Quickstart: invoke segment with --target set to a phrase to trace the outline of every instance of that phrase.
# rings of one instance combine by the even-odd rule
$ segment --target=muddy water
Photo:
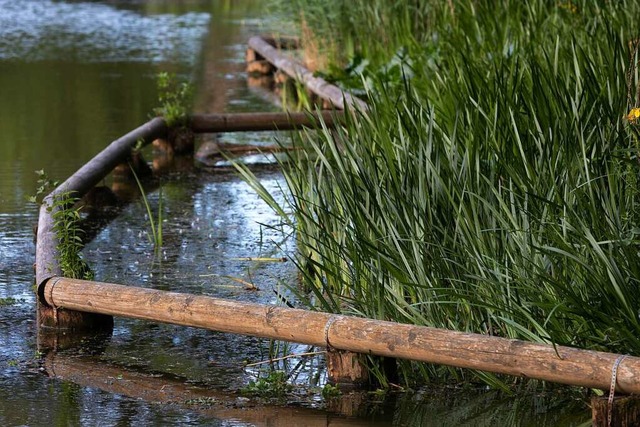
[[[146,121],[156,99],[154,74],[165,69],[190,78],[198,85],[196,104],[198,111],[262,111],[276,108],[247,86],[241,69],[247,37],[261,31],[265,22],[260,1],[97,1],[0,0],[0,426],[33,425],[311,425],[573,425],[590,418],[584,403],[559,401],[554,393],[515,400],[481,390],[430,390],[362,406],[360,395],[325,404],[318,391],[326,376],[321,355],[286,359],[275,363],[296,387],[276,406],[238,392],[265,372],[269,364],[258,364],[278,354],[313,353],[320,349],[187,328],[117,318],[113,335],[85,338],[79,345],[54,353],[39,353],[34,322],[32,227],[38,210],[25,200],[37,188],[34,170],[43,169],[54,179],[64,179],[111,140]],[[157,252],[148,237],[149,225],[145,207],[139,199],[124,207],[120,215],[100,230],[84,251],[99,280],[262,303],[296,303],[285,287],[297,279],[292,262],[276,262],[293,251],[293,244],[265,204],[229,169],[201,169],[188,160],[170,166],[148,198],[155,220],[161,211],[164,243]],[[254,171],[264,186],[277,194],[284,182],[274,166],[255,166]],[[220,135],[225,142],[272,144],[273,134],[252,133]],[[245,258],[268,258],[269,262],[250,261]],[[379,396],[368,396],[374,402],[385,400]]]

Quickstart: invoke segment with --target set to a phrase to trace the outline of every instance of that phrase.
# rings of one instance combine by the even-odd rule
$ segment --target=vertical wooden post
[[[162,152],[168,155],[193,154],[195,143],[195,134],[190,125],[179,125],[169,129],[165,138],[158,138],[153,141],[153,146],[155,150]]]
[[[369,383],[369,374],[363,362],[364,355],[348,351],[339,350],[332,348],[328,348],[326,356],[328,379],[331,384],[339,386],[342,390],[344,388],[348,389],[366,387]]]
[[[631,427],[640,425],[640,396],[634,395],[628,396],[615,396],[613,400],[610,409],[607,396],[601,397],[595,397],[591,399],[592,415],[592,423],[593,427]],[[611,421],[609,424],[609,408],[611,411]]]

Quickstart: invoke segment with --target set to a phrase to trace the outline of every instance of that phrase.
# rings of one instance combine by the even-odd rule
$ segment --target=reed
[[[359,44],[349,43],[351,59],[360,56],[357,74],[372,106],[370,112],[346,112],[345,124],[336,130],[319,129],[296,134],[283,169],[291,195],[288,206],[273,206],[296,229],[299,252],[296,259],[307,292],[300,292],[308,304],[326,310],[374,318],[636,355],[640,354],[639,325],[640,232],[639,145],[640,124],[637,39],[640,5],[630,1],[611,2],[479,1],[354,2],[299,0],[295,3],[305,10],[303,24],[320,38],[330,32],[338,42],[358,35]],[[443,368],[403,365],[404,381],[410,385],[415,379],[464,378],[466,374]],[[333,6],[336,16],[310,21],[310,9]],[[498,377],[477,374],[494,386],[508,388]],[[384,25],[384,36],[373,36]]]
[[[148,198],[143,185],[136,173],[133,166],[130,163],[129,167],[134,177],[141,195],[142,201],[147,213],[150,232],[147,232],[150,242],[154,245],[154,251],[157,256],[163,244],[163,232],[162,228],[163,218],[163,206],[162,201],[163,197],[162,188],[160,185],[158,192],[158,200],[157,215],[154,215],[149,198]]]

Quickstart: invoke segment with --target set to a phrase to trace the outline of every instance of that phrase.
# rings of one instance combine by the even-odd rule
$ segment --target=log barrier
[[[166,135],[168,129],[163,119],[159,117],[153,119],[111,143],[44,198],[39,215],[36,248],[36,284],[40,285],[50,277],[62,275],[56,257],[56,248],[58,243],[53,230],[53,203],[56,196],[69,192],[80,198],[102,180],[119,164],[128,160],[134,147],[141,141],[143,146]],[[251,131],[289,130],[323,124],[327,127],[333,127],[343,118],[342,112],[324,111],[320,113],[248,113],[226,114],[196,114],[191,116],[191,129],[196,133]]]
[[[248,43],[249,49],[253,50],[260,56],[255,58],[258,62],[262,58],[272,64],[274,68],[282,71],[292,78],[302,83],[310,90],[321,98],[327,101],[335,108],[342,108],[345,106],[363,111],[367,111],[368,107],[366,103],[360,99],[346,92],[334,85],[319,77],[314,76],[314,73],[299,63],[288,58],[266,40],[259,36],[254,36],[249,39]]]
[[[620,355],[561,346],[538,344],[518,340],[419,326],[282,307],[238,302],[202,296],[140,288],[114,284],[55,277],[46,281],[40,290],[41,296],[50,307],[133,318],[307,344],[366,354],[413,360],[542,380],[569,385],[600,389],[610,389],[612,366],[617,365],[616,391],[620,393],[640,393],[640,358],[628,356],[620,363]]]
[[[111,143],[44,198],[40,208],[37,231],[35,274],[36,285],[40,286],[50,278],[63,275],[58,260],[58,241],[54,229],[54,213],[61,208],[54,205],[56,197],[65,193],[72,193],[74,197],[81,198],[118,166],[131,158],[132,152],[138,145],[145,146],[158,139],[165,138],[169,130],[163,118],[157,117],[144,124]],[[228,114],[197,114],[190,116],[191,130],[196,133],[280,130],[286,130],[323,124],[327,127],[332,127],[344,117],[338,112],[325,111],[321,113],[250,113]],[[82,311],[64,310],[59,312],[37,300],[37,322],[40,327],[39,331],[43,337],[46,333],[42,328],[80,330],[108,329],[113,325],[112,317],[92,315]],[[53,333],[53,341],[57,342],[59,334]]]
[[[150,143],[153,139],[163,136],[167,131],[167,126],[162,118],[155,118],[111,143],[104,149],[45,197],[40,208],[36,247],[36,284],[40,286],[47,278],[60,275],[61,271],[57,259],[57,249],[58,242],[53,227],[53,214],[54,198],[64,193],[71,193],[75,196],[82,197],[92,188],[103,179],[120,163],[126,160],[130,155],[133,148],[141,141],[145,145]]]
[[[616,373],[615,392],[640,395],[640,358],[594,351],[532,343],[524,341],[310,311],[229,301],[207,297],[63,278],[57,258],[58,241],[54,231],[54,201],[57,196],[68,192],[80,198],[103,179],[119,164],[127,161],[133,150],[141,141],[143,146],[166,136],[169,130],[163,118],[155,118],[113,142],[44,198],[39,215],[36,248],[36,283],[38,290],[38,334],[49,328],[57,334],[66,329],[93,330],[112,327],[114,315],[328,347],[335,350],[405,359],[537,379],[563,384],[608,390],[611,386],[613,366]],[[335,126],[344,117],[334,111],[317,114],[289,113],[262,113],[195,115],[191,116],[191,131],[199,133],[270,130],[285,130],[322,123],[326,127]],[[300,65],[280,56],[274,47],[262,39],[253,37],[249,43],[259,54],[338,108],[345,106],[363,110],[368,109],[364,102],[319,78]],[[629,408],[616,412],[617,399],[607,406],[605,411],[616,419],[628,419]],[[602,401],[594,405],[594,425],[602,425]]]

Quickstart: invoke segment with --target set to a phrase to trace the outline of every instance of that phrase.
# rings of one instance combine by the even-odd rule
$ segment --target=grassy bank
[[[295,0],[290,8],[308,42],[330,61],[323,71],[345,86],[365,93],[372,106],[370,113],[352,112],[345,126],[337,130],[300,134],[294,143],[301,147],[284,171],[293,196],[282,214],[297,228],[298,256],[309,304],[325,310],[394,321],[631,354],[640,354],[639,323],[640,234],[639,129],[640,104],[637,66],[640,7],[636,2],[463,1],[443,2],[424,0],[397,2]],[[446,369],[404,365],[405,383],[411,383],[416,368],[424,379],[465,375]],[[483,379],[499,386],[498,379],[483,375]]]

